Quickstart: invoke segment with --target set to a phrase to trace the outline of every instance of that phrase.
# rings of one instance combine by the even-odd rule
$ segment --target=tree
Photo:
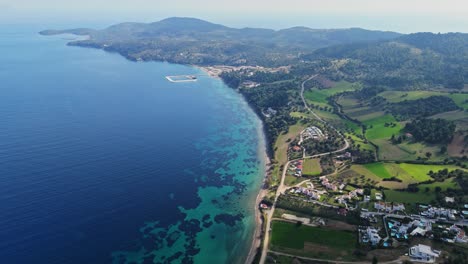
[[[432,155],[432,153],[430,152],[426,152],[425,155],[429,160]]]
[[[447,145],[446,147],[445,145],[441,147],[440,152],[442,154],[447,152]]]
[[[372,264],[377,264],[378,262],[378,260],[376,256],[374,256],[372,260]]]

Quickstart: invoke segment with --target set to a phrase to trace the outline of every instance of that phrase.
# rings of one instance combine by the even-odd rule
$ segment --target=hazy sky
[[[186,16],[197,17],[233,26],[256,26],[276,28],[282,28],[290,26],[301,25],[318,28],[359,27],[407,32],[422,31],[432,31],[436,32],[459,31],[468,32],[468,0],[284,0],[280,1],[272,0],[235,0],[229,1],[211,0],[39,0],[0,0],[0,23],[21,19],[29,21],[39,20],[43,22],[58,22],[68,19],[75,22],[103,23],[107,22],[111,23],[131,20],[146,22],[172,16]]]

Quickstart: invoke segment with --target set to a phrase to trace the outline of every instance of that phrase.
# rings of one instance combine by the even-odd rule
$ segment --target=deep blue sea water
[[[229,263],[242,262],[251,243],[254,227],[254,201],[264,173],[264,142],[260,122],[240,95],[215,78],[203,77],[192,83],[169,83],[163,76],[181,74],[203,74],[200,70],[192,67],[155,62],[143,63],[130,62],[119,55],[98,50],[66,46],[65,36],[43,37],[36,33],[43,28],[24,26],[0,26],[0,264],[55,263]]]

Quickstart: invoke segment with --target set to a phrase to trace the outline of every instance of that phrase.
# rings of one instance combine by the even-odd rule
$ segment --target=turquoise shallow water
[[[171,83],[163,78],[167,75],[204,73],[192,67],[162,63],[135,63],[99,50],[68,47],[63,37],[43,37],[36,34],[41,28],[31,26],[9,27],[0,26],[0,113],[0,211],[0,263],[238,263],[243,261],[250,246],[254,229],[254,202],[264,174],[264,142],[260,122],[240,95],[216,79],[201,76],[196,83]]]

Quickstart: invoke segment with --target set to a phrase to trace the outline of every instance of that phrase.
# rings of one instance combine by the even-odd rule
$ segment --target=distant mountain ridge
[[[71,42],[70,45],[100,48],[110,51],[117,52],[132,60],[158,60],[179,63],[205,65],[216,64],[239,65],[285,65],[296,61],[299,53],[310,52],[322,47],[358,42],[368,42],[393,39],[403,35],[395,32],[374,31],[357,28],[343,29],[313,29],[305,27],[296,27],[279,30],[256,28],[232,28],[194,18],[174,17],[151,23],[125,23],[117,24],[101,30],[87,29],[57,30],[47,30],[39,33],[46,35],[66,33],[91,36],[89,40]]]

